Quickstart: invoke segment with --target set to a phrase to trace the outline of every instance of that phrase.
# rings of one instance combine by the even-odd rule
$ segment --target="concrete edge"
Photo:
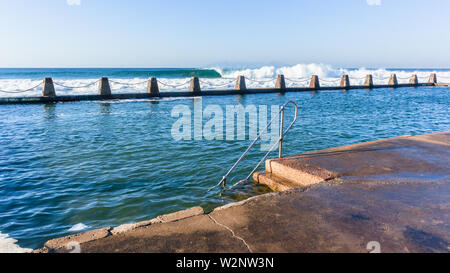
[[[89,242],[135,230],[136,229],[149,226],[154,224],[174,222],[184,219],[205,214],[203,208],[198,206],[192,208],[158,216],[150,220],[134,223],[125,224],[115,227],[107,227],[82,233],[75,234],[53,239],[46,242],[43,247],[32,251],[32,253],[50,253],[55,250],[66,249],[71,250],[70,245],[73,243],[80,244]]]
[[[290,189],[299,187],[304,185],[300,185],[292,183],[286,180],[281,179],[270,174],[271,173],[261,172],[255,172],[253,175],[253,181],[258,184],[265,185],[274,191],[285,191]]]
[[[293,161],[290,157],[284,158],[270,159],[266,161],[266,173],[277,176],[286,180],[293,184],[297,184],[299,186],[305,186],[319,183],[325,180],[335,179],[339,176],[338,173],[328,170],[316,165],[309,164],[304,166],[305,169],[299,169],[284,163],[286,162]]]
[[[169,214],[161,215],[156,218],[156,219],[162,223],[173,222],[192,217],[204,214],[204,211],[202,207],[197,206],[189,209],[179,211]]]
[[[277,194],[277,192],[271,192],[273,193],[268,193],[251,197],[247,199],[237,202],[230,203],[223,206],[218,207],[214,209],[209,213],[208,214],[218,211],[219,211],[233,207],[238,206],[244,205],[246,203],[256,199],[259,198],[265,197]]]
[[[115,227],[107,227],[82,233],[65,236],[66,237],[57,238],[47,241],[42,248],[33,250],[32,253],[51,253],[57,250],[66,249],[70,250],[70,243],[76,243],[81,244],[132,231],[141,228],[157,224],[161,224],[179,221],[184,219],[202,215],[205,215],[203,208],[197,206],[192,208],[158,216],[150,220],[134,223],[125,224]],[[216,208],[207,214],[209,214],[230,208],[244,205],[245,204],[261,198],[269,198],[276,195],[283,194],[289,194],[290,192],[301,191],[306,191],[318,187],[331,184],[341,183],[340,179],[335,179],[332,181],[323,181],[319,183],[306,186],[301,186],[281,192],[273,192],[254,196],[238,202],[233,202]]]
[[[370,141],[362,142],[336,147],[332,147],[319,150],[312,151],[285,157],[280,159],[276,158],[270,159],[273,161],[281,160],[298,155],[313,155],[318,153],[318,152],[339,151],[348,149],[349,147],[353,148],[358,147],[363,147],[367,145],[374,144],[382,142],[408,138],[415,137],[411,135],[402,135],[400,136],[387,138],[374,140]]]
[[[45,243],[44,247],[48,249],[57,249],[68,248],[73,243],[77,243],[79,244],[88,242],[108,237],[110,234],[111,227],[107,227],[99,229],[90,231],[83,233],[76,234],[63,237],[50,240]]]
[[[223,206],[218,207],[207,214],[209,214],[230,208],[238,206],[241,206],[245,204],[261,198],[269,198],[272,196],[279,195],[288,194],[292,192],[305,192],[314,189],[318,187],[333,185],[337,185],[343,183],[343,181],[339,178],[334,178],[336,179],[328,180],[324,180],[318,183],[304,186],[297,186],[299,187],[289,189],[289,190],[273,192],[263,194],[251,197],[247,199],[237,202],[230,203]]]
[[[433,136],[438,135],[438,136],[444,134],[450,133],[450,131],[444,131],[442,132],[437,132],[421,135],[411,136],[410,139],[417,141],[433,144],[446,146],[450,146],[450,143],[443,141],[439,139],[434,139]]]
[[[53,239],[45,243],[43,247],[32,251],[32,253],[52,253],[62,249],[71,250],[70,245],[72,243],[80,244],[90,242],[112,236],[116,236],[120,234],[156,224],[161,224],[168,223],[206,214],[201,207],[194,207],[189,209],[183,210],[168,214],[161,215],[153,219],[136,223],[124,224],[113,228],[108,227],[86,232]],[[242,201],[230,203],[226,205],[218,207],[211,211],[207,215],[223,210],[234,207],[241,206],[245,204],[261,198],[269,198],[272,196],[283,194],[289,194],[290,192],[305,191],[318,187],[331,184],[342,182],[338,179],[331,181],[325,181],[313,185],[305,186],[301,186],[281,192],[273,192],[251,197]]]

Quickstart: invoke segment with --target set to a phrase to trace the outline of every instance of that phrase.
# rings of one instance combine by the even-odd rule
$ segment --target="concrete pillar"
[[[371,74],[367,74],[369,75],[366,75],[366,80],[365,78],[364,86],[371,88],[373,87],[373,76]]]
[[[350,86],[349,78],[348,75],[343,75],[341,79],[340,86],[341,87],[345,89],[348,89]]]
[[[44,83],[42,91],[42,96],[47,97],[55,97],[56,95],[54,86],[52,78],[44,78]]]
[[[201,92],[200,84],[199,79],[198,77],[192,77],[190,81],[190,86],[189,91],[192,92],[196,93]]]
[[[148,80],[147,89],[147,93],[154,95],[159,95],[159,89],[157,79],[156,77],[152,77]]]
[[[237,79],[235,87],[235,90],[246,90],[246,88],[245,77],[243,76],[238,76]]]
[[[409,83],[412,84],[417,85],[418,83],[418,79],[416,74],[413,74],[410,79]]]
[[[437,82],[437,77],[435,73],[433,73],[430,75],[429,82],[427,83],[431,83],[436,84]]]
[[[282,90],[286,89],[285,80],[284,75],[278,75],[277,78],[276,84],[275,88],[278,89],[282,89]]]
[[[320,89],[320,85],[319,78],[317,75],[313,75],[311,79],[310,86],[310,88],[319,89]]]
[[[398,84],[398,82],[396,74],[394,73],[395,74],[391,74],[391,75],[388,85],[397,86]]]
[[[102,77],[101,79],[100,77],[98,92],[99,95],[108,96],[112,95],[111,94],[111,90],[108,78],[104,77]]]

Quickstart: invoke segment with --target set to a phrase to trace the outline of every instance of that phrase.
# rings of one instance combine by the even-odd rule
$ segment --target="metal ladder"
[[[266,133],[268,129],[281,113],[280,133],[279,138],[276,143],[272,146],[266,154],[252,171],[245,179],[238,182],[231,186],[229,189],[231,189],[241,183],[248,181],[250,178],[267,158],[278,146],[279,148],[279,158],[282,158],[283,140],[286,135],[296,122],[298,117],[298,107],[296,103],[292,101],[288,101],[282,106],[280,110],[272,119],[264,129],[255,139],[247,149],[235,163],[218,184],[208,190],[208,192],[217,187],[221,185],[224,190],[226,188],[226,184],[228,177],[236,168],[254,146],[261,137]],[[295,108],[295,115],[294,119],[290,124],[286,130],[284,130],[284,112],[286,108],[291,103]]]

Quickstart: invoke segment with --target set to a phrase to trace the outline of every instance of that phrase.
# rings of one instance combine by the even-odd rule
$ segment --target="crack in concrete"
[[[232,236],[241,241],[242,241],[245,246],[250,253],[253,253],[252,249],[250,247],[245,240],[241,237],[236,235],[232,229],[225,225],[220,223],[210,215],[208,214],[206,215],[216,224],[228,230],[232,235]]]

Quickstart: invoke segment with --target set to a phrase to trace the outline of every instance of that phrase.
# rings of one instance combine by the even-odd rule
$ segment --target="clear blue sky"
[[[450,0],[381,0],[381,5],[369,5],[366,0],[240,0],[126,0],[81,0],[81,5],[69,5],[68,1],[75,2],[79,0],[0,0],[0,67],[198,67],[221,63],[234,64],[270,64],[323,63],[345,67],[450,67]]]

